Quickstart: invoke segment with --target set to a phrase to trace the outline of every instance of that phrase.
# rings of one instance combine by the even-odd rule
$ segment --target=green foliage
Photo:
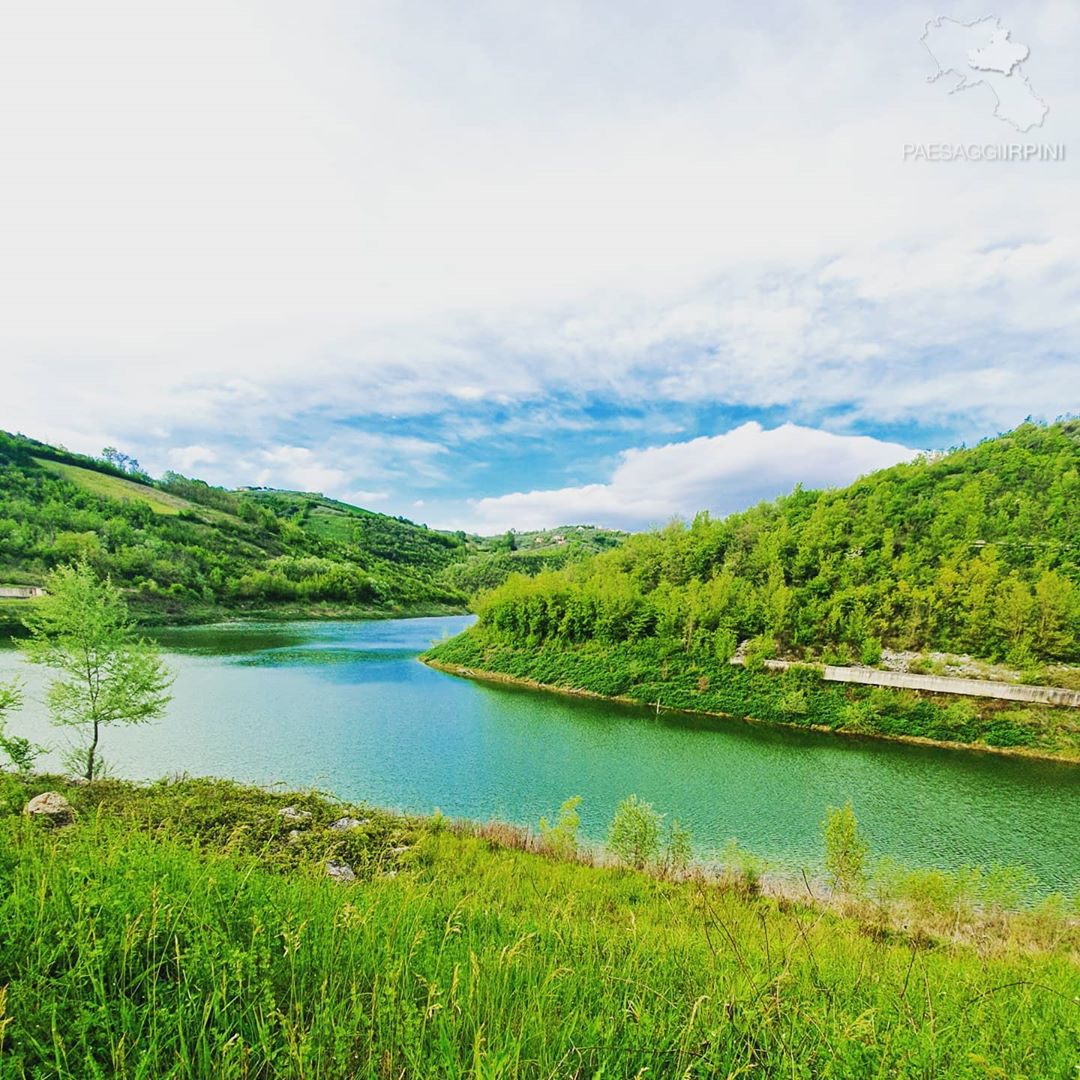
[[[576,811],[582,800],[580,796],[575,795],[562,803],[554,825],[550,824],[546,818],[541,818],[539,824],[540,833],[546,845],[556,854],[566,857],[577,851],[578,843],[577,835],[581,817]]]
[[[678,883],[500,848],[478,837],[308,795],[273,794],[219,782],[189,780],[136,787],[111,781],[84,787],[0,777],[0,969],[4,974],[0,1072],[5,1078],[164,1077],[297,1077],[698,1076],[897,1077],[1069,1076],[1075,1066],[1080,976],[1072,956],[1076,935],[1049,949],[941,943],[925,948],[903,933],[880,935],[854,918],[703,882]],[[49,787],[63,792],[77,809],[75,826],[44,830],[18,813],[28,797]],[[314,815],[296,843],[277,811],[289,803]],[[322,869],[329,858],[358,870],[352,885],[332,884]],[[324,827],[345,813],[367,823],[346,833]],[[1052,921],[1052,906],[1031,916]]]
[[[721,854],[721,864],[728,873],[734,876],[742,891],[748,895],[755,895],[760,891],[762,877],[767,868],[766,860],[740,847],[733,837],[727,844]]]
[[[19,644],[29,661],[47,666],[60,674],[49,687],[47,699],[54,725],[76,729],[81,740],[73,757],[87,781],[95,778],[102,763],[97,753],[101,729],[112,725],[145,723],[161,716],[170,698],[171,677],[165,669],[157,645],[136,637],[125,602],[119,590],[108,580],[100,581],[86,562],[56,569],[48,580],[48,597],[28,612],[26,624],[30,637]]]
[[[489,671],[558,688],[585,690],[607,696],[621,696],[653,707],[658,700],[669,709],[725,714],[733,717],[889,737],[914,737],[936,741],[1035,750],[1044,755],[1080,758],[1080,716],[1073,710],[1031,705],[1002,707],[1006,703],[940,695],[919,695],[909,691],[825,682],[813,666],[795,666],[781,673],[748,671],[743,667],[692,654],[654,638],[613,644],[593,642],[568,647],[556,642],[518,646],[480,626],[436,646],[426,656],[433,661],[470,670]]]
[[[672,818],[667,827],[664,845],[664,863],[668,872],[676,874],[684,872],[689,866],[693,853],[691,832],[676,818]]]
[[[633,794],[618,804],[610,829],[609,848],[623,863],[640,870],[655,861],[660,848],[660,829],[662,817],[650,803],[641,800]]]
[[[829,807],[821,826],[824,844],[824,863],[834,887],[846,892],[859,892],[865,881],[865,865],[868,848],[858,829],[850,799],[842,808]]]
[[[6,757],[9,763],[19,772],[26,773],[31,770],[37,758],[46,749],[32,743],[24,737],[9,735],[5,729],[6,713],[21,706],[23,700],[21,686],[17,683],[0,684],[0,750]]]
[[[838,663],[878,663],[882,646],[961,652],[1030,666],[1033,660],[1080,661],[1080,420],[1043,427],[1030,423],[980,445],[874,473],[844,489],[819,492],[803,490],[716,522],[701,513],[693,522],[633,536],[615,550],[528,578],[511,577],[477,603],[482,627],[508,641],[528,645],[551,641],[565,646],[594,641],[617,643],[653,638],[697,656],[725,657],[732,639],[755,641],[748,654],[751,665],[768,655],[774,641],[784,654],[821,655]]]

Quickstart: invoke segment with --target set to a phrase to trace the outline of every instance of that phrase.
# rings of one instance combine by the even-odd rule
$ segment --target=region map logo
[[[993,114],[1022,132],[1041,125],[1048,111],[1046,103],[1035,94],[1020,66],[1030,55],[1028,46],[1010,41],[1010,30],[1002,26],[998,16],[991,15],[970,23],[963,23],[948,17],[927,21],[921,40],[937,66],[937,71],[927,81],[951,83],[948,87],[949,94],[981,86],[987,87],[996,100]]]
[[[1011,40],[1011,32],[996,15],[992,14],[971,22],[964,22],[945,15],[926,21],[920,40],[937,69],[926,77],[928,83],[942,85],[950,95],[971,89],[984,95],[988,107],[992,104],[992,115],[1022,134],[1042,126],[1050,107],[1036,93],[1021,66],[1031,54],[1028,45]],[[1065,161],[1065,145],[1029,142],[952,143],[905,143],[903,159],[918,161]]]

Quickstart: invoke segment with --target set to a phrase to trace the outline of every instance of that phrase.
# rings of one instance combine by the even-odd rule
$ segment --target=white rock
[[[312,816],[311,812],[306,810],[299,810],[293,806],[287,806],[282,808],[278,812],[278,816],[289,822],[306,822],[311,820]]]
[[[346,864],[342,863],[327,862],[324,867],[326,874],[333,880],[339,883],[348,883],[356,880],[356,876],[351,867]]]
[[[348,831],[359,827],[368,823],[369,819],[358,819],[350,817],[342,817],[331,824],[328,828],[334,831]]]
[[[28,816],[41,818],[56,826],[70,825],[74,820],[75,815],[73,807],[63,795],[57,792],[48,791],[40,794],[31,799],[24,808],[23,813]]]

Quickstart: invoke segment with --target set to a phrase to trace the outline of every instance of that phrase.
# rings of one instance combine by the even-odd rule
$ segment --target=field
[[[308,795],[270,794],[221,782],[184,781],[141,789],[110,781],[80,788],[41,778],[28,782],[0,779],[0,1076],[259,1077],[737,1076],[830,1077],[1072,1077],[1080,1044],[1080,974],[1076,922],[1035,912],[982,923],[957,942],[881,920],[864,904],[848,911],[793,897],[758,895],[751,879],[681,880],[544,855],[533,838],[506,827],[453,825],[439,819],[409,820]],[[28,794],[59,784],[79,810],[75,826],[52,830],[17,814]],[[338,885],[323,871],[327,859],[351,865],[357,880]],[[363,821],[350,831],[326,828],[344,814]],[[286,822],[278,813],[288,803],[311,820]]]
[[[151,487],[110,474],[42,458],[33,458],[38,465],[53,472],[95,494],[102,497],[127,501],[138,500],[145,502],[158,514],[174,516],[186,511],[203,516],[207,511],[186,500]]]

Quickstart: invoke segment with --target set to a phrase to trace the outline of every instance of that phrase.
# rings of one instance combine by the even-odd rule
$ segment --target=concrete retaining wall
[[[825,681],[911,689],[933,692],[1080,708],[1080,691],[1061,688],[1006,683],[991,681],[880,670],[874,668],[826,665],[823,669],[823,677]],[[791,661],[765,660],[767,669],[781,671],[793,666]]]

